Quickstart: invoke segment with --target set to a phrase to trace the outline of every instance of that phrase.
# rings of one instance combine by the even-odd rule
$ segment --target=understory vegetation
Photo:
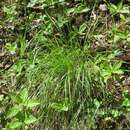
[[[0,2],[0,129],[3,130],[130,130],[130,47],[130,1],[124,0],[115,1],[99,0],[4,0]]]

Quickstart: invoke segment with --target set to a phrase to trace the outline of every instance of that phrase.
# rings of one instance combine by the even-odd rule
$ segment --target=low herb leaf
[[[35,122],[38,120],[33,116],[31,115],[27,118],[26,118],[24,122],[26,122],[24,123],[28,125]]]

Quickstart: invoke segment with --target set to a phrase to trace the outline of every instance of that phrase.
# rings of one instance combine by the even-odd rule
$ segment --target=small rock
[[[107,7],[106,4],[100,4],[99,7],[100,10],[104,12],[107,11]]]

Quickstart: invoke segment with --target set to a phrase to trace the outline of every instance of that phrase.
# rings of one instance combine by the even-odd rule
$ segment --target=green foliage
[[[129,111],[130,111],[130,95],[128,91],[124,92],[123,96],[123,100],[122,105],[124,107]]]
[[[37,4],[42,4],[43,7],[52,6],[56,4],[60,4],[66,1],[64,0],[47,0],[49,1],[43,0],[31,0],[29,4],[27,5],[30,7],[31,7]]]
[[[109,9],[112,15],[119,14],[128,14],[129,12],[129,7],[122,4],[122,2],[117,5],[111,4],[110,3]]]
[[[68,101],[67,98],[66,100],[58,103],[52,103],[48,106],[51,108],[55,109],[57,111],[62,111],[60,112],[64,111],[68,111],[70,109],[71,105]]]
[[[118,62],[112,65],[113,64],[103,64],[101,72],[102,77],[104,78],[105,82],[107,82],[107,80],[111,78],[115,78],[114,75],[118,75],[123,74],[123,71],[120,69],[122,64],[121,62]]]
[[[5,14],[6,12],[6,17],[9,22],[11,22],[15,20],[17,15],[16,6],[15,4],[7,7],[4,6],[3,10]]]
[[[127,30],[124,31],[123,29],[123,31],[115,27],[112,28],[112,33],[114,38],[113,39],[114,43],[116,43],[123,40],[127,41],[129,44],[130,40],[130,32]]]
[[[83,4],[78,4],[76,7],[68,9],[67,13],[70,14],[78,14],[88,12],[90,9]]]
[[[29,125],[37,121],[37,120],[33,115],[31,112],[32,112],[32,108],[37,107],[35,106],[39,105],[39,102],[31,98],[30,100],[29,97],[27,88],[24,88],[24,89],[20,91],[17,95],[15,93],[11,93],[10,96],[13,102],[14,106],[9,109],[7,113],[7,118],[11,120],[11,122],[8,122],[7,126],[6,124],[6,129],[9,130],[11,129],[22,128],[24,129],[26,125]]]
[[[17,47],[16,43],[8,43],[6,44],[6,48],[11,54],[15,54],[16,52]]]
[[[128,119],[127,115],[130,109],[130,102],[129,93],[123,95],[122,99],[118,101],[115,98],[115,93],[121,95],[122,95],[123,91],[119,92],[117,86],[122,86],[122,81],[126,76],[122,68],[125,63],[120,57],[120,52],[128,47],[130,40],[130,32],[127,24],[130,22],[129,7],[121,3],[115,5],[106,3],[109,10],[108,12],[100,11],[98,1],[94,2],[90,1],[80,0],[75,2],[62,0],[38,0],[22,1],[18,0],[16,1],[11,1],[9,6],[8,4],[3,7],[4,21],[0,27],[4,30],[2,35],[0,38],[5,38],[5,44],[2,48],[2,51],[8,55],[3,58],[3,52],[1,57],[2,61],[1,66],[11,62],[4,58],[9,56],[12,61],[12,65],[7,69],[1,68],[0,73],[0,123],[5,130],[31,130],[29,129],[51,130],[58,129],[62,130],[75,129],[80,130],[110,129],[111,126],[109,121],[115,121],[114,123],[119,127],[118,121],[123,114]],[[114,19],[119,16],[119,21]],[[9,25],[14,28],[12,30]],[[118,82],[121,85],[117,85]]]

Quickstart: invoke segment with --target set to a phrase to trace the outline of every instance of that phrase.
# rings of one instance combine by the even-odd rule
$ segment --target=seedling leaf
[[[9,128],[13,129],[20,128],[21,125],[22,127],[22,122],[17,121],[13,121],[9,124]]]
[[[33,116],[31,115],[27,118],[26,118],[24,122],[26,122],[24,123],[28,125],[35,122],[38,120]]]
[[[27,88],[25,88],[20,92],[20,96],[24,103],[27,99],[28,97],[28,92]]]
[[[29,108],[32,108],[40,104],[38,101],[31,99],[27,101],[24,105]]]
[[[22,107],[17,105],[15,106],[10,109],[9,110],[7,114],[7,117],[10,118],[11,118],[17,115],[22,109]]]

